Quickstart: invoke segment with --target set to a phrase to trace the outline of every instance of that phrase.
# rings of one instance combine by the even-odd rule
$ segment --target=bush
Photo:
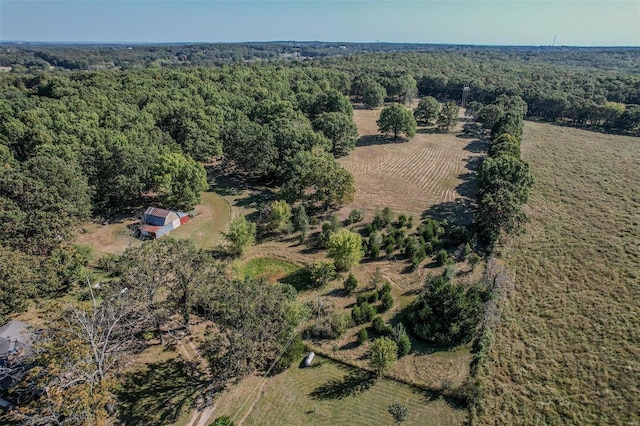
[[[407,420],[409,416],[408,408],[406,404],[399,403],[395,403],[390,405],[388,409],[389,413],[394,417],[394,419],[397,423],[401,423]]]
[[[431,343],[442,345],[456,345],[466,343],[473,337],[482,317],[482,303],[486,301],[487,291],[478,285],[467,287],[454,284],[444,275],[437,277],[429,277],[425,286],[425,290],[407,310],[405,316],[407,326],[416,336]]]
[[[357,288],[358,282],[354,275],[351,272],[345,281],[344,281],[343,285],[345,292],[347,295],[351,295],[356,288]]]
[[[399,322],[392,330],[391,337],[393,341],[397,343],[398,349],[398,358],[408,354],[411,348],[411,342],[409,337],[403,324]]]
[[[376,291],[368,291],[370,292],[366,292],[360,293],[357,297],[357,301],[355,302],[359,305],[361,305],[365,303],[374,303],[378,301],[378,292]]]
[[[447,252],[445,252],[447,251],[443,249],[439,251],[436,256],[436,262],[438,266],[441,266],[447,263],[449,257]]]
[[[385,312],[389,310],[393,305],[394,301],[393,296],[389,293],[384,293],[380,299],[381,300],[380,311],[381,312]]]
[[[223,416],[215,419],[209,426],[234,426],[233,422],[229,416]]]
[[[357,209],[353,209],[350,213],[347,219],[347,224],[352,224],[360,222],[363,220],[363,216],[362,211],[361,211]]]
[[[309,268],[309,273],[311,285],[314,288],[322,288],[331,281],[336,278],[336,272],[334,264],[332,262],[320,261],[315,261]]]
[[[357,335],[359,344],[362,344],[368,340],[368,333],[366,329],[367,328],[363,328],[359,330]]]
[[[372,321],[372,325],[373,327],[375,332],[380,335],[383,336],[391,334],[392,330],[391,326],[390,326],[386,324],[385,323],[383,319],[380,315],[376,315],[373,319]]]
[[[363,302],[365,303],[355,305],[352,309],[351,316],[353,320],[356,325],[360,325],[370,321],[375,317],[376,313],[375,307],[369,303]]]
[[[285,351],[277,362],[274,367],[274,372],[276,373],[281,372],[285,370],[290,367],[293,362],[301,358],[306,348],[299,334],[296,334],[294,340],[287,346]]]

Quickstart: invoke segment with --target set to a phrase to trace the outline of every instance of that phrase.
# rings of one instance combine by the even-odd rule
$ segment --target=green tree
[[[359,344],[362,344],[368,340],[368,333],[366,329],[367,328],[363,328],[359,330],[357,335]]]
[[[359,263],[364,256],[364,251],[362,247],[362,239],[360,235],[346,229],[342,229],[330,236],[328,246],[328,256],[333,259],[337,269],[340,270],[347,270]]]
[[[328,283],[336,278],[336,272],[334,264],[332,262],[320,261],[315,261],[309,268],[310,279],[311,283],[314,288],[321,288],[327,285]]]
[[[437,277],[429,277],[425,286],[425,290],[407,310],[406,317],[406,323],[415,335],[428,342],[440,345],[455,345],[467,343],[473,336],[482,316],[482,304],[486,295],[478,285],[466,286],[454,284],[445,274]]]
[[[496,157],[500,155],[510,155],[520,159],[520,141],[512,135],[506,133],[499,136],[492,141],[489,149],[488,154],[491,157]]]
[[[358,282],[354,275],[350,273],[345,281],[344,280],[343,287],[347,295],[351,295],[356,288],[357,288]]]
[[[407,137],[411,138],[415,135],[417,123],[414,117],[410,110],[399,104],[393,104],[383,109],[377,122],[378,127],[380,132],[386,135],[393,134],[393,138],[397,138],[400,133],[404,133]]]
[[[395,403],[390,405],[388,409],[389,413],[393,416],[397,424],[401,424],[409,418],[409,413],[407,405],[402,403]]]
[[[236,255],[240,255],[244,253],[247,248],[255,242],[256,230],[256,224],[247,220],[243,215],[230,222],[229,229],[226,233],[222,233],[230,244],[230,252]]]
[[[397,358],[397,346],[394,341],[386,337],[382,337],[373,341],[370,348],[369,357],[369,365],[376,373],[380,377],[389,372]]]
[[[458,120],[459,108],[457,104],[453,102],[446,102],[443,106],[438,117],[437,124],[439,129],[444,131],[448,131],[455,126]]]
[[[229,416],[223,416],[215,419],[209,426],[234,426],[233,422]]]
[[[159,156],[154,172],[155,177],[154,179],[157,190],[165,205],[181,209],[190,209],[200,202],[200,192],[205,191],[209,188],[205,171],[203,166],[191,158],[178,153],[167,153]]]
[[[292,218],[293,227],[295,231],[299,231],[301,235],[300,234],[301,241],[303,241],[309,229],[309,219],[306,213],[306,210],[302,204],[295,209],[295,213]]]
[[[319,114],[313,122],[313,126],[315,130],[320,132],[332,142],[332,147],[331,152],[337,157],[346,155],[355,147],[358,136],[357,128],[350,115],[338,112],[330,112]]]
[[[400,321],[393,329],[391,334],[391,338],[395,341],[398,347],[398,356],[399,358],[408,354],[411,348],[411,342],[409,337],[403,324]]]
[[[423,122],[427,125],[433,124],[439,116],[441,108],[440,104],[434,97],[428,96],[421,99],[418,104],[414,111],[414,115],[415,119],[419,122]]]
[[[280,233],[285,231],[289,226],[290,221],[292,216],[291,206],[287,202],[283,200],[273,201],[270,205],[270,213],[269,224],[270,228],[276,232]]]
[[[488,129],[492,129],[493,127],[504,114],[504,110],[501,106],[493,104],[482,106],[476,114],[476,120],[481,124],[483,128]]]

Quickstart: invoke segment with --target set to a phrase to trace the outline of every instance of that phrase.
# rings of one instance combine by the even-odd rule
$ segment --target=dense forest
[[[519,156],[524,117],[634,135],[640,131],[640,58],[635,49],[483,48],[420,45],[300,43],[290,42],[237,45],[85,46],[48,46],[4,44],[0,64],[12,70],[0,74],[0,250],[0,321],[26,307],[29,299],[62,297],[86,277],[88,250],[71,242],[73,233],[81,223],[122,213],[132,214],[150,203],[187,211],[200,202],[200,193],[209,189],[206,165],[217,163],[241,179],[257,181],[274,189],[283,204],[272,204],[272,215],[297,203],[295,230],[307,219],[304,209],[321,212],[353,200],[354,178],[335,160],[354,149],[358,138],[352,107],[371,108],[391,103],[406,104],[420,96],[415,118],[424,122],[437,121],[440,131],[446,131],[456,123],[463,88],[470,88],[466,113],[480,125],[491,143],[488,158],[479,166],[476,229],[487,253],[502,234],[516,231],[525,220],[521,207],[527,201],[533,180],[527,164]],[[191,312],[214,322],[220,332],[202,347],[220,387],[226,381],[267,367],[286,344],[297,324],[310,313],[295,302],[295,289],[284,284],[263,292],[260,280],[231,278],[223,272],[219,260],[189,244],[167,240],[153,249],[130,251],[104,266],[116,283],[127,286],[135,296],[124,304],[114,287],[84,295],[85,300],[108,299],[92,312],[107,321],[101,327],[126,323],[119,337],[135,347],[135,337],[151,329],[161,330],[171,313],[179,312],[188,329]],[[88,419],[108,417],[113,397],[107,360],[90,357],[91,347],[78,354],[77,365],[98,364],[99,376],[90,368],[78,374],[89,374],[76,396],[100,411],[64,413],[60,399],[38,397],[65,366],[44,351],[38,361],[48,373],[33,377],[22,397],[27,408],[80,424]],[[428,304],[441,304],[440,295],[450,292],[473,308],[474,321],[462,325],[454,341],[467,341],[476,331],[481,296],[472,292],[458,293],[446,278],[432,280],[411,317],[421,319]],[[417,122],[404,106],[387,106],[378,123],[383,133],[414,135]],[[405,247],[408,258],[423,261],[425,243],[439,239],[439,223],[426,221]],[[367,252],[375,260],[383,242],[395,250],[390,223],[380,219],[385,226],[370,228]],[[53,329],[44,343],[70,350],[82,340],[82,331]],[[431,336],[441,325],[427,324],[410,329],[425,340],[443,343],[448,336]],[[322,226],[327,248],[338,252],[337,227]],[[79,318],[87,314],[80,305],[60,313]],[[246,316],[245,296],[259,314]],[[167,271],[160,255],[170,257],[175,268]],[[394,111],[411,125],[394,125]],[[251,224],[232,222],[240,231]],[[249,345],[246,341],[260,341],[262,346]]]

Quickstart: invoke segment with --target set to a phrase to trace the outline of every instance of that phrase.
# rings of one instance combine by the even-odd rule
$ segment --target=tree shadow
[[[376,375],[372,373],[362,370],[353,370],[341,379],[333,379],[318,387],[310,393],[310,398],[317,400],[338,400],[357,395],[367,391],[375,384]]]
[[[304,291],[308,289],[310,285],[311,280],[309,270],[306,268],[301,268],[279,280],[282,283],[291,285],[299,293]]]
[[[429,207],[429,208],[422,213],[422,219],[431,218],[439,220],[447,219],[451,223],[461,225],[472,223],[474,214],[475,204],[473,200],[469,198],[464,198],[460,197],[452,201],[440,203]]]
[[[195,363],[175,359],[171,360],[150,364],[143,370],[130,373],[125,376],[125,381],[117,396],[119,402],[118,413],[119,420],[124,424],[147,425],[166,425],[173,424],[184,412],[192,407],[199,396],[212,391],[212,386],[210,381],[206,379]]]
[[[480,154],[485,153],[488,151],[490,143],[488,141],[480,139],[473,139],[472,141],[467,144],[464,148],[467,151],[476,154]]]
[[[396,138],[390,137],[386,137],[383,135],[367,135],[359,138],[356,144],[356,147],[361,147],[377,145],[382,145],[399,143],[403,143],[409,140],[400,136]]]

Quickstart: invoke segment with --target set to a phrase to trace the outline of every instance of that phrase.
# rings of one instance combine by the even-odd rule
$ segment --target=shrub
[[[367,322],[363,314],[362,309],[360,305],[355,305],[352,309],[351,313],[351,317],[355,325],[360,325],[364,323]]]
[[[394,417],[394,419],[397,423],[401,423],[407,420],[409,416],[408,408],[406,404],[398,403],[394,403],[389,406],[388,410],[390,414]]]
[[[466,343],[472,338],[481,319],[482,313],[482,303],[486,300],[487,291],[478,285],[467,287],[454,284],[444,275],[437,277],[429,277],[425,286],[425,290],[407,310],[405,315],[406,323],[411,331],[418,337],[432,343],[440,345],[454,345]]]
[[[274,372],[281,372],[285,370],[290,367],[293,362],[301,358],[306,348],[299,334],[296,334],[293,341],[287,346],[285,351],[277,362],[274,367]]]
[[[398,358],[408,354],[411,348],[411,344],[410,339],[403,324],[399,322],[392,330],[391,337],[396,343],[398,347]]]
[[[443,265],[447,262],[448,258],[448,253],[443,249],[442,249],[437,253],[436,258],[436,262],[438,266],[442,266]]]
[[[315,261],[309,268],[309,273],[311,285],[314,288],[322,288],[331,281],[336,278],[336,272],[334,264],[332,262],[320,261]]]
[[[215,419],[209,426],[234,426],[233,422],[229,416],[223,416]]]
[[[393,363],[397,358],[397,345],[393,341],[385,337],[377,339],[371,344],[369,366],[376,372],[379,377],[391,369]]]
[[[384,322],[383,318],[379,315],[377,315],[373,318],[372,323],[372,325],[376,333],[383,336],[386,335],[390,334],[392,332],[392,328]]]
[[[368,291],[370,292],[366,292],[360,293],[357,297],[357,301],[355,302],[359,305],[361,305],[365,303],[373,303],[377,302],[378,298],[378,292],[376,291]]]
[[[343,285],[345,292],[347,295],[351,295],[356,288],[357,288],[358,282],[354,275],[351,272],[345,281],[344,281]]]
[[[394,301],[393,296],[389,293],[385,293],[380,297],[381,302],[380,309],[381,312],[385,312],[389,310],[393,305]]]
[[[349,214],[347,221],[348,224],[352,224],[360,222],[363,220],[363,216],[362,211],[361,211],[357,209],[353,209]]]
[[[357,335],[359,344],[362,344],[368,340],[368,333],[366,329],[367,328],[363,328],[359,330]]]

